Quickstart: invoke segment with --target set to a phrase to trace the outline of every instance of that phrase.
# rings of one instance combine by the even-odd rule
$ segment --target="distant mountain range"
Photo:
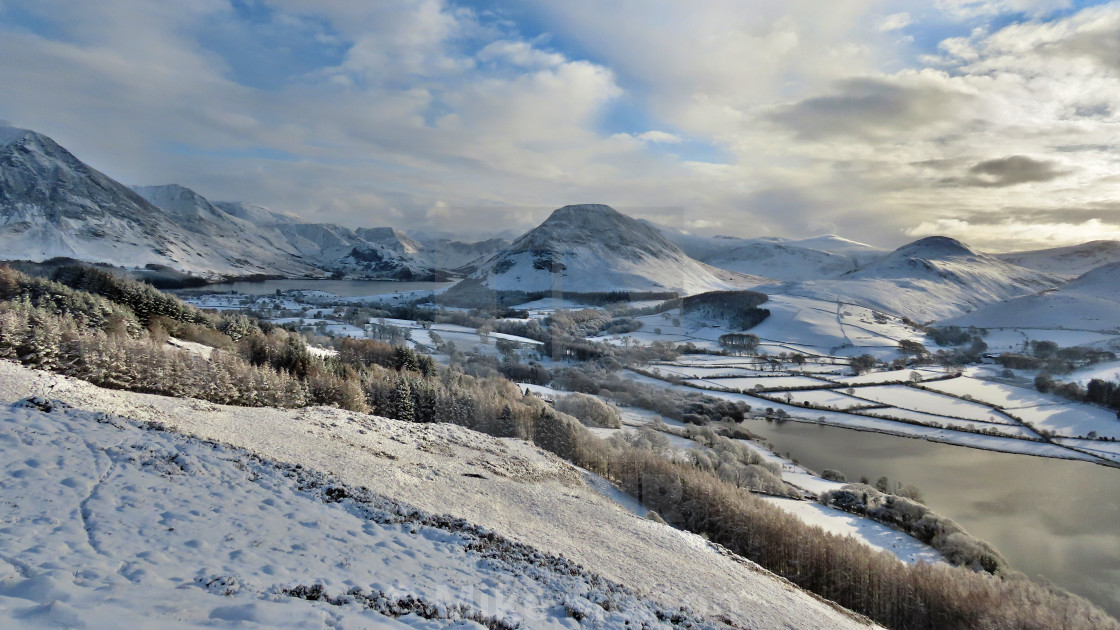
[[[1120,241],[1099,241],[1055,249],[988,255],[947,237],[927,237],[890,251],[832,235],[804,239],[704,237],[628,217],[603,204],[567,205],[513,242],[500,238],[464,243],[445,233],[406,233],[391,227],[349,228],[327,223],[313,223],[244,202],[212,202],[182,185],[126,187],[82,162],[50,138],[28,130],[0,126],[0,259],[43,260],[61,256],[131,268],[166,268],[210,279],[253,275],[417,280],[471,274],[448,293],[452,295],[633,292],[686,294],[749,287],[858,304],[921,321],[954,321],[990,325],[1011,321],[1089,326],[1099,329],[1120,327],[1120,302],[1108,281],[1120,260]],[[1072,319],[1048,314],[1079,308],[1083,315]]]
[[[962,314],[983,305],[1052,288],[1061,283],[1060,278],[1010,264],[974,250],[954,239],[941,236],[932,236],[907,244],[857,269],[831,279],[786,283],[761,289],[768,292],[781,292],[858,304],[924,322],[938,320]]]
[[[776,238],[745,239],[725,236],[702,237],[650,223],[689,256],[706,264],[724,269],[786,281],[796,281],[836,277],[856,269],[886,254],[887,250],[830,235],[801,240],[791,240]]]
[[[192,190],[178,185],[128,187],[95,170],[46,136],[27,130],[0,126],[0,258],[41,261],[59,256],[132,268],[159,266],[212,279],[252,275],[311,277],[341,274],[352,277],[407,280],[442,278],[448,268],[469,267],[474,260],[499,248],[504,242],[465,243],[449,242],[420,245],[415,253],[399,249],[395,230],[384,227],[358,231],[332,224],[310,223],[251,204],[211,202]]]

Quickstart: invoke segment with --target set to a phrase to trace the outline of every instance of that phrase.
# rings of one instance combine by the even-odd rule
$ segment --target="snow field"
[[[747,403],[758,409],[767,408],[784,411],[795,421],[827,424],[851,429],[878,432],[988,450],[1048,457],[1099,462],[1101,458],[1065,448],[1061,445],[1013,438],[972,433],[943,428],[924,426],[832,410],[806,409],[762,399],[742,393],[717,390],[703,390],[710,396]],[[633,380],[658,386],[696,392],[696,388],[685,385],[676,385],[632,372],[626,372],[627,377]]]
[[[863,408],[877,404],[849,396],[834,390],[803,390],[799,391],[780,391],[766,392],[766,397],[775,397],[777,400],[791,402],[795,404],[806,404],[819,407],[829,407],[844,410]]]
[[[450,520],[442,521],[366,493],[368,504],[344,500],[351,491],[312,474],[258,460],[244,452],[154,430],[144,430],[112,416],[56,408],[50,413],[14,404],[3,416],[0,449],[4,454],[5,537],[0,548],[19,570],[0,581],[0,617],[21,628],[23,620],[61,626],[93,624],[107,628],[129,618],[132,626],[225,627],[247,622],[275,627],[462,627],[463,620],[493,620],[544,628],[571,627],[565,604],[598,616],[600,624],[620,624],[627,619],[657,624],[655,612],[634,596],[594,582],[592,575],[567,574],[562,565],[493,544],[488,551],[483,533]],[[306,601],[283,592],[301,586],[319,585],[328,596],[340,597],[356,588],[364,595],[394,599],[413,597],[441,614],[434,623],[415,613],[392,620],[353,595],[345,605]],[[609,613],[591,602],[601,597],[611,600],[619,609]]]
[[[1037,431],[1046,431],[1054,433],[1057,437],[1082,438],[1089,437],[1090,432],[1095,432],[1098,437],[1120,439],[1120,422],[1115,411],[1092,405],[1069,402],[1030,407],[1017,408],[1009,411]]]
[[[686,383],[702,388],[719,388],[736,391],[741,390],[751,390],[756,387],[760,387],[764,389],[781,389],[828,386],[829,382],[806,376],[790,376],[769,376],[709,379],[687,379]]]
[[[842,536],[848,536],[859,540],[872,549],[889,553],[909,564],[920,562],[931,564],[945,562],[940,553],[923,543],[904,533],[877,522],[866,519],[811,501],[804,501],[774,497],[763,497],[766,501],[796,516],[804,522],[818,526],[830,533]]]
[[[1076,382],[1086,387],[1090,381],[1094,379],[1098,379],[1110,381],[1120,381],[1120,361],[1113,361],[1094,365],[1079,369],[1068,375],[1061,376],[1061,381]]]
[[[1018,424],[1005,424],[976,421],[930,414],[894,407],[888,407],[863,410],[858,413],[869,416],[915,422],[928,426],[949,428],[972,432],[980,431],[995,432],[1004,436],[1022,439],[1039,439],[1039,435],[1029,428]]]
[[[888,405],[934,415],[949,416],[982,422],[1013,424],[1013,420],[1002,413],[984,405],[955,398],[902,385],[873,385],[853,388],[852,396],[877,402]]]
[[[929,374],[922,371],[910,369],[903,369],[899,370],[874,371],[859,375],[851,375],[843,377],[829,379],[844,385],[862,385],[892,383],[905,383],[910,381],[912,374],[917,373],[923,378],[929,378]]]
[[[989,382],[963,376],[957,378],[935,381],[924,384],[923,387],[959,397],[970,396],[977,402],[1003,408],[1012,409],[1022,407],[1052,404],[1058,400],[1033,390],[1000,383]]]

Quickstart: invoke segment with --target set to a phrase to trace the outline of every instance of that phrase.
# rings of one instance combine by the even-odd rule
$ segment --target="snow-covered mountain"
[[[996,254],[995,257],[1006,262],[1053,275],[1070,278],[1075,278],[1096,268],[1111,263],[1120,262],[1120,241],[1108,240],[1098,240],[1076,245],[1057,248]]]
[[[255,260],[267,260],[278,252],[293,259],[303,261],[317,272],[339,272],[354,276],[406,280],[432,277],[432,271],[414,260],[406,253],[398,253],[379,243],[366,240],[350,229],[331,224],[304,223],[295,218],[252,205],[226,202],[213,204],[194,191],[178,185],[133,187],[138,193],[163,210],[178,224],[198,232],[226,238],[235,235],[246,256],[253,255]]]
[[[449,238],[414,238],[398,229],[388,227],[362,228],[355,231],[361,237],[370,242],[380,244],[401,255],[410,257],[419,263],[434,269],[473,271],[486,259],[510,244],[507,240],[495,238],[477,242],[466,242]]]
[[[283,237],[270,231],[262,230],[253,222],[233,215],[189,188],[174,184],[157,186],[132,186],[132,190],[165,213],[168,218],[179,227],[218,243],[226,251],[234,253],[241,259],[252,262],[271,273],[286,275],[323,275],[323,266],[316,261],[304,259],[301,252]]]
[[[324,276],[337,272],[364,277],[403,279],[431,278],[433,273],[426,265],[375,242],[367,241],[349,229],[328,224],[311,224],[249,204],[233,203],[214,204],[188,188],[172,185],[129,188],[92,168],[46,136],[27,130],[0,126],[0,257],[39,261],[60,256],[127,267],[158,265],[206,277],[225,277],[255,274],[290,276]]]
[[[222,230],[205,230],[201,215],[214,211],[212,207],[187,208],[191,202],[182,202],[183,224],[130,189],[90,167],[48,137],[31,131],[7,127],[0,129],[0,250],[5,258],[44,259],[61,256],[133,267],[156,264],[207,276],[271,273],[302,275],[317,272],[313,266],[278,251],[269,251],[249,236],[251,226],[229,217]]]
[[[1111,263],[1094,269],[1056,289],[992,304],[943,323],[988,328],[1006,327],[1043,329],[1050,328],[1115,332],[1120,331],[1120,283],[1116,280],[1120,272],[1120,263]]]
[[[706,264],[727,270],[788,281],[810,280],[835,277],[854,270],[885,254],[884,250],[833,235],[829,235],[800,240],[773,238],[744,239],[726,236],[705,237],[650,223],[688,256]]]
[[[376,227],[372,228],[360,228],[354,231],[360,237],[370,242],[384,245],[389,249],[403,255],[415,256],[424,249],[424,245],[409,236],[403,232],[391,227]]]
[[[241,202],[219,202],[212,203],[228,214],[247,221],[256,225],[272,225],[284,223],[300,223],[303,221],[297,217],[270,210],[262,206]]]
[[[472,242],[442,239],[434,241],[424,241],[424,249],[421,253],[422,258],[426,263],[435,268],[453,270],[463,273],[469,273],[474,271],[489,258],[510,245],[510,241],[503,238],[493,238],[485,240]]]
[[[1058,278],[1008,263],[974,250],[959,241],[947,237],[935,236],[921,239],[901,247],[883,257],[835,279],[790,283],[762,288],[769,292],[782,292],[853,303],[922,321],[940,320],[962,314],[981,306],[1055,287],[1061,282]]]
[[[480,284],[489,290],[531,292],[554,291],[580,293],[622,290],[641,291],[671,291],[684,294],[752,286],[759,283],[761,279],[714,268],[692,259],[670,242],[657,230],[642,222],[622,214],[604,204],[568,205],[557,210],[539,226],[514,241],[511,245],[488,260],[468,278],[467,286]]]

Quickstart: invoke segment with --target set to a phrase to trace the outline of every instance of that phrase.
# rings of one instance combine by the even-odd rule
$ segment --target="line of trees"
[[[1007,570],[1007,561],[990,545],[970,535],[952,520],[935,513],[917,500],[889,493],[887,479],[883,476],[874,488],[865,484],[851,484],[820,494],[819,501],[823,504],[889,524],[932,546],[953,564],[997,574]],[[915,489],[911,489],[910,494],[917,494]]]
[[[762,293],[751,291],[714,291],[681,298],[681,315],[693,314],[725,321],[730,328],[737,330],[749,330],[763,321],[770,315],[770,310],[757,308],[768,300],[768,296]]]

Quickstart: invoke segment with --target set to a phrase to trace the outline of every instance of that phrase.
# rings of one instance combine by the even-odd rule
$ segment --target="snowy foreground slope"
[[[0,627],[132,627],[555,628],[672,626],[672,620],[658,619],[686,605],[693,627],[811,628],[867,628],[864,623],[689,534],[635,516],[584,484],[577,470],[525,443],[492,438],[449,425],[415,425],[330,409],[279,410],[223,407],[197,401],[104,390],[81,382],[0,361]],[[53,405],[18,402],[32,393]]]

